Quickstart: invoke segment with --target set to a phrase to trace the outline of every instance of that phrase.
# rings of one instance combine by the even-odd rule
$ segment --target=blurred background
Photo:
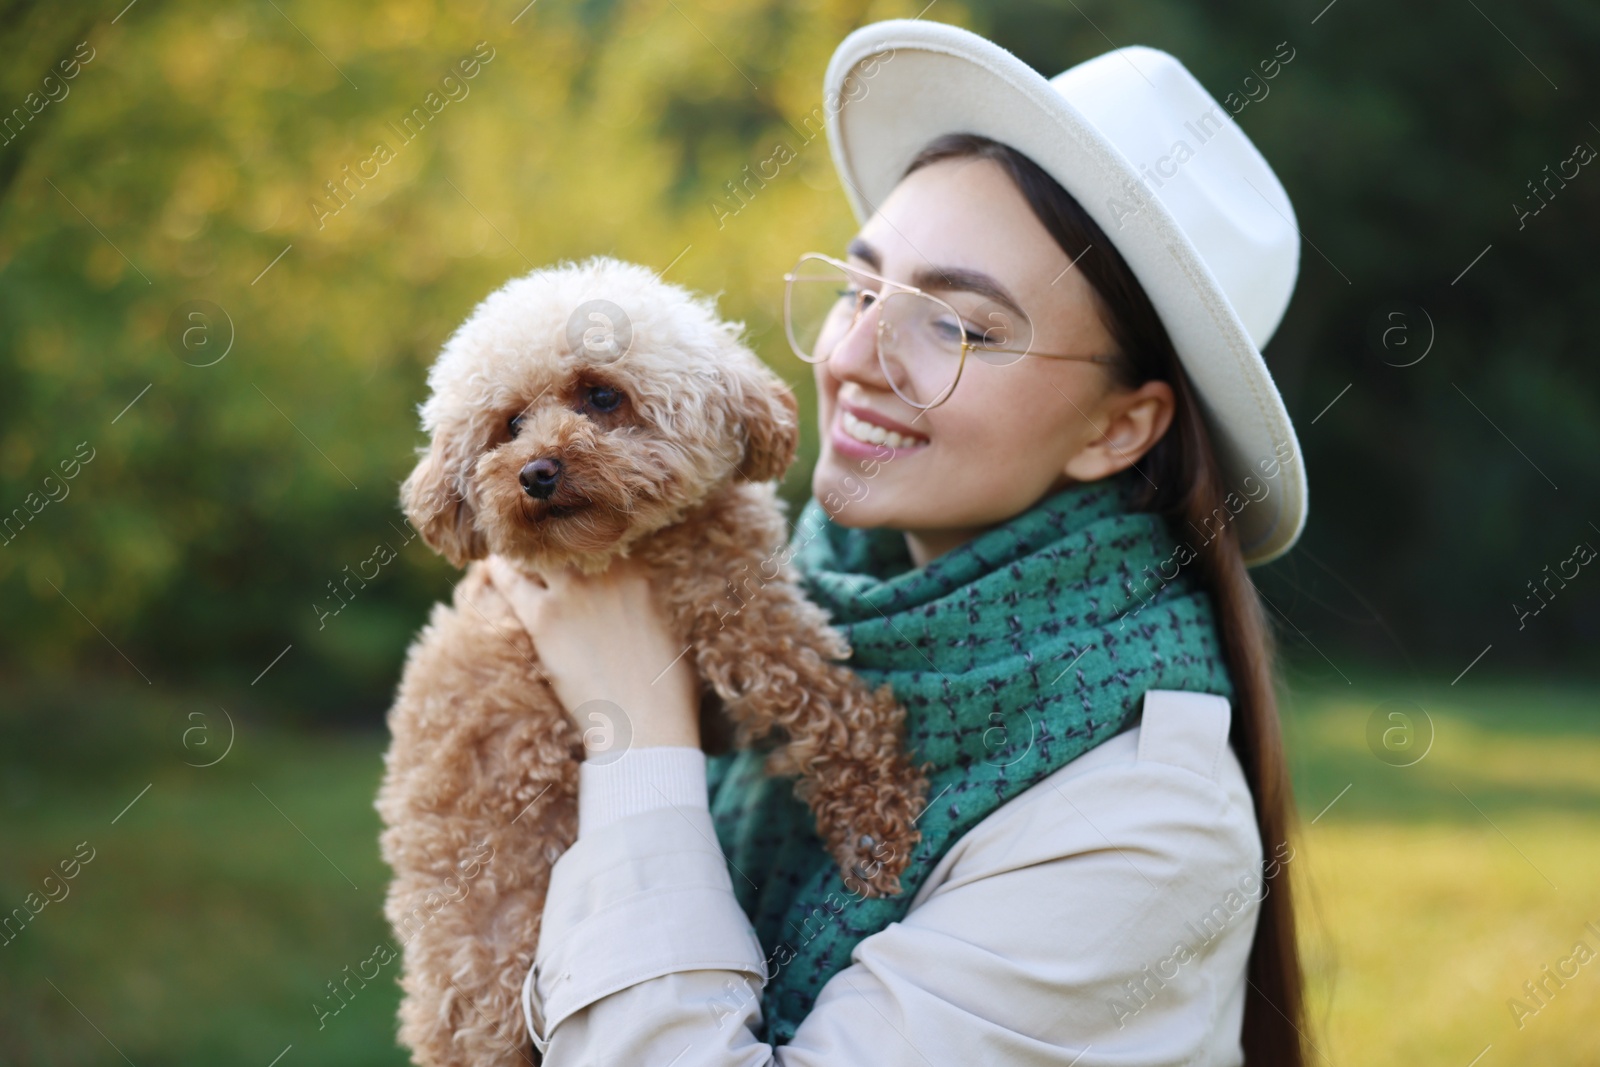
[[[167,0],[58,5],[0,1],[0,616],[0,1064],[396,1064],[393,965],[330,1016],[330,989],[387,937],[373,797],[382,768],[383,720],[408,642],[455,574],[403,525],[396,489],[414,462],[427,365],[477,301],[512,276],[556,260],[611,252],[713,294],[812,410],[811,376],[782,342],[781,275],[804,250],[839,252],[855,228],[819,130],[822,73],[837,41],[861,23],[916,15],[976,29],[1049,76],[1111,47],[1142,42],[1177,54],[1263,150],[1293,199],[1304,239],[1299,288],[1266,356],[1297,426],[1311,481],[1310,525],[1291,554],[1254,572],[1284,649],[1283,716],[1305,830],[1297,852],[1318,1063],[1446,1065],[1600,1063],[1600,695],[1600,577],[1588,563],[1600,545],[1600,306],[1597,66],[1600,8],[1580,0],[1419,3],[1103,0],[881,3],[753,0],[393,0],[380,4]],[[810,419],[785,495],[803,500],[816,444]],[[382,544],[397,557],[369,576]]]

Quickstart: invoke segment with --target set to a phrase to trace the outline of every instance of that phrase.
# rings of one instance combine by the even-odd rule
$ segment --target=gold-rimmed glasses
[[[785,277],[785,331],[796,357],[808,363],[824,363],[867,311],[869,299],[878,312],[875,341],[881,371],[897,396],[922,411],[944,402],[954,390],[970,355],[990,365],[1008,366],[1027,355],[1110,364],[1115,356],[1033,352],[1033,325],[1024,313],[976,294],[964,294],[963,304],[971,304],[964,315],[950,302],[918,288],[895,281],[827,255],[813,252],[802,255]]]

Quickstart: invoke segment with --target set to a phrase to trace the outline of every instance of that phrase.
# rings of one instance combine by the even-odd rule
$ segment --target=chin
[[[875,474],[869,474],[854,463],[841,460],[825,447],[813,471],[812,494],[837,525],[849,528],[898,527],[895,504],[896,488],[891,479],[891,473],[885,465],[878,465]]]

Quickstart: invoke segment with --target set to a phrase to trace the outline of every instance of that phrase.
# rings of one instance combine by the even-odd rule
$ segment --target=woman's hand
[[[585,576],[569,569],[535,578],[527,577],[501,557],[492,555],[487,560],[492,584],[508,601],[517,618],[533,638],[552,689],[584,735],[588,755],[618,754],[630,746],[699,745],[698,680],[682,639],[662,615],[644,568],[631,560],[619,560],[599,576]],[[607,701],[616,708],[586,705],[593,701]]]

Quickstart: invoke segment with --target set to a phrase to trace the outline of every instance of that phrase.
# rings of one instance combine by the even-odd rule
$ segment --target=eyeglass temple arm
[[[970,344],[968,341],[965,346],[968,350],[987,352],[1003,352],[1024,355],[1033,355],[1046,358],[1054,358],[1093,362],[1109,364],[1115,362],[1115,357],[1102,355],[1064,354],[1037,352],[1029,350]]]

